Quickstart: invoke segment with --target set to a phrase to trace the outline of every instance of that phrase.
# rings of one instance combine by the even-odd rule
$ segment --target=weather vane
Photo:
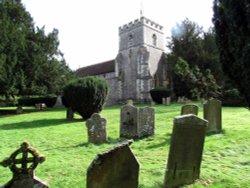
[[[144,10],[143,4],[143,0],[140,0],[140,17],[143,17],[143,8]]]

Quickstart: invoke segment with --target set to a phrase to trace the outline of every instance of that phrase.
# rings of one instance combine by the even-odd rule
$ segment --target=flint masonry
[[[88,76],[96,76],[107,80],[110,88],[107,104],[114,104],[131,99],[138,102],[151,102],[150,92],[149,94],[150,89],[161,86],[170,88],[169,66],[166,60],[166,56],[164,52],[164,48],[165,44],[163,28],[162,26],[142,16],[141,18],[119,27],[119,49],[118,54],[114,60],[112,60],[81,68],[76,71],[77,76],[81,77]]]

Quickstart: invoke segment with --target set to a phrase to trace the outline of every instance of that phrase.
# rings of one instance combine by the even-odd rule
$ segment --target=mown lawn
[[[89,165],[96,155],[109,149],[120,142],[119,135],[120,105],[119,106],[107,107],[102,111],[101,115],[107,119],[107,131],[109,143],[98,146],[87,143],[87,130],[84,122],[81,121],[79,116],[76,116],[77,120],[73,121],[67,121],[65,109],[61,108],[47,110],[42,112],[36,112],[27,114],[6,116],[0,116],[0,160],[2,160],[10,155],[14,150],[18,149],[20,144],[25,140],[29,141],[32,145],[38,149],[47,159],[44,163],[38,166],[36,170],[36,176],[49,183],[50,187],[61,188],[86,188],[86,172]],[[185,187],[217,187],[248,188],[250,183],[250,113],[246,108],[227,107],[223,107],[223,134],[207,135],[206,139],[201,171],[201,179],[194,184]],[[180,113],[181,104],[172,104],[171,106],[155,105],[155,134],[154,136],[135,141],[131,146],[141,165],[139,178],[140,188],[160,188],[163,182],[166,166],[173,123],[173,118]],[[11,179],[11,173],[9,169],[0,167],[0,186]],[[198,113],[201,118],[203,116],[201,105]]]

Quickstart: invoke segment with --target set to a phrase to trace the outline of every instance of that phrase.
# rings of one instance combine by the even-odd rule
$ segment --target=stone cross
[[[106,128],[106,122],[107,122],[105,118],[101,118],[101,117],[98,113],[94,113],[86,122],[86,125],[88,129],[88,142],[90,143],[97,144],[101,144],[106,142],[107,141]]]
[[[181,115],[192,114],[196,115],[197,116],[198,115],[198,111],[199,107],[197,105],[191,104],[187,104],[183,106],[182,105],[181,111]]]
[[[199,118],[192,114],[187,115],[179,116],[174,118],[173,134],[172,132],[171,142],[168,160],[164,183],[164,188],[177,187],[186,184],[192,184],[195,180],[199,178],[200,172],[200,167],[201,163],[206,130],[207,125],[207,121]]]
[[[218,133],[221,132],[222,128],[222,114],[221,105],[221,101],[220,101],[216,99],[211,99],[204,103],[203,107],[204,113],[203,115],[204,119],[208,120],[208,123],[207,132],[214,132]]]
[[[43,162],[45,161],[45,157],[40,154],[36,149],[30,146],[28,142],[23,142],[20,148],[11,154],[10,157],[1,162],[1,165],[5,167],[9,167],[13,174],[13,176],[11,180],[6,184],[1,187],[3,188],[49,188],[49,186],[34,175],[34,171],[38,164]],[[21,154],[21,158],[19,157]],[[17,166],[20,165],[21,167]]]
[[[103,153],[97,155],[90,165],[87,171],[87,188],[138,188],[139,167],[139,163],[129,146],[133,142],[127,141],[112,149]]]

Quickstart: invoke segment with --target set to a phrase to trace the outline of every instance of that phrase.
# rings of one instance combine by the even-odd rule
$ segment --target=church
[[[110,105],[119,103],[120,102],[124,102],[129,99],[138,102],[148,102],[152,101],[149,91],[156,87],[164,87],[171,88],[171,84],[169,72],[169,65],[166,59],[166,55],[164,52],[165,43],[164,36],[163,27],[153,21],[142,16],[134,21],[119,27],[119,50],[115,59],[108,61],[84,67],[80,68],[75,72],[78,77],[91,76],[95,76],[107,80],[109,87],[109,92],[106,104]]]

